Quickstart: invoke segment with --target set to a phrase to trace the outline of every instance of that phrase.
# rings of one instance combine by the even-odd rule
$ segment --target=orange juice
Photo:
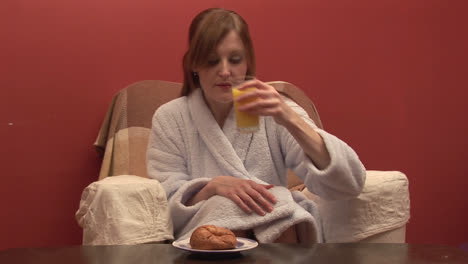
[[[237,123],[238,131],[246,133],[250,133],[258,131],[259,127],[259,116],[250,114],[246,112],[237,111],[237,107],[241,106],[256,100],[256,98],[249,99],[243,100],[239,102],[234,101],[234,106]],[[257,89],[255,88],[246,88],[241,91],[236,88],[232,88],[233,99],[234,99],[241,95],[245,93]]]

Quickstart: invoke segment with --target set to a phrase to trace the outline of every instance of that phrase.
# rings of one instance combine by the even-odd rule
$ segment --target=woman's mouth
[[[217,83],[216,86],[223,89],[231,89],[232,85],[231,84],[226,82],[227,83],[222,82],[224,83]]]

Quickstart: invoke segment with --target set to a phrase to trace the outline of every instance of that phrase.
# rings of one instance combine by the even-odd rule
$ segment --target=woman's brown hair
[[[211,8],[201,12],[193,19],[189,29],[189,47],[183,58],[183,65],[184,81],[181,96],[187,96],[195,89],[200,87],[198,76],[193,71],[194,68],[207,66],[208,57],[216,48],[220,42],[227,34],[233,30],[238,33],[242,41],[246,51],[247,67],[247,76],[255,76],[255,57],[253,45],[247,24],[242,17],[233,11],[220,8]]]

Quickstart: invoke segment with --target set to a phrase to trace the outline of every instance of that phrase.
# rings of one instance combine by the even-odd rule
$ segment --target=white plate
[[[252,249],[258,246],[258,242],[250,239],[244,238],[239,237],[238,239],[237,237],[237,244],[236,248],[232,249],[220,250],[208,250],[192,249],[190,245],[189,238],[182,240],[175,241],[171,244],[175,247],[184,250],[192,252],[205,253],[230,253],[239,252]]]

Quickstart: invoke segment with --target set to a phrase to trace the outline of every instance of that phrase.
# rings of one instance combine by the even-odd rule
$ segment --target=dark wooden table
[[[259,263],[263,264],[270,263],[303,263],[352,264],[357,263],[366,264],[387,263],[391,264],[404,263],[412,264],[417,263],[459,263],[468,264],[468,253],[460,248],[443,245],[389,244],[376,244],[355,243],[351,244],[315,244],[306,246],[281,244],[261,244],[256,248],[236,254],[227,256],[196,255],[173,247],[168,244],[148,244],[133,246],[83,246],[56,248],[37,248],[11,249],[0,251],[0,264],[19,264],[30,263],[39,264],[44,263],[53,264],[57,263],[64,264],[84,263],[89,264],[120,264],[139,263],[143,264],[166,263]]]

